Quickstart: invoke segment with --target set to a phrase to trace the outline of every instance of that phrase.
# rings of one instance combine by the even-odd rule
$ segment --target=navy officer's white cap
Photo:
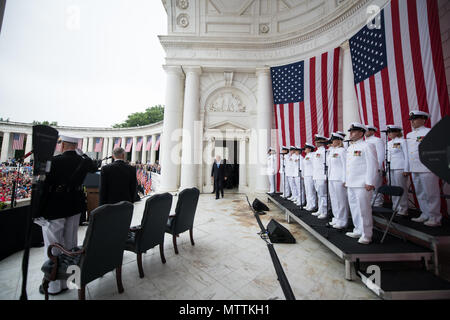
[[[313,144],[307,143],[306,142],[304,148],[316,149],[314,148],[316,148]]]
[[[294,146],[290,146],[289,150],[290,149],[291,150],[295,150],[297,148]]]
[[[343,135],[336,132],[334,132],[333,134],[332,132],[331,138],[332,140],[334,136],[335,137],[342,140],[346,137],[344,136]]]
[[[315,136],[315,140],[328,140],[328,138],[324,136],[317,134]]]
[[[363,124],[355,122],[353,123],[351,123],[350,128],[348,131],[355,130],[367,131],[367,127]]]
[[[426,117],[427,119],[431,116],[429,114],[423,111],[418,110],[414,110],[409,113],[410,120],[414,118],[421,117]]]
[[[397,125],[387,125],[387,130],[390,131],[402,131],[402,127]]]
[[[71,136],[61,135],[59,136],[59,140],[70,143],[77,144],[78,144],[78,142],[80,138]]]
[[[365,126],[368,128],[366,129],[372,130],[376,132],[378,131],[378,128],[374,127],[376,126],[370,125]]]
[[[344,139],[346,135],[344,132],[340,131],[338,131],[334,132],[340,135],[341,135]]]

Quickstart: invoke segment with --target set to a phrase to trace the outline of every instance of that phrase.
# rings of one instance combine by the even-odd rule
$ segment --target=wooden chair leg
[[[143,266],[142,261],[142,253],[138,253],[137,256],[137,261],[139,273],[140,278],[143,278],[144,276]]]
[[[78,290],[78,296],[79,300],[85,300],[85,287],[83,284]]]
[[[124,291],[123,285],[122,282],[122,266],[120,266],[116,268],[116,280],[118,288],[118,292],[121,293],[125,292]]]
[[[49,282],[48,280],[44,278],[42,284],[45,296],[45,300],[49,300],[49,295],[48,290],[49,286]]]
[[[193,238],[193,228],[192,228],[189,230],[190,234],[190,240],[192,245],[194,246],[195,244]]]
[[[177,245],[176,236],[174,233],[173,238],[173,243],[175,254],[176,254],[180,253],[178,251]]]
[[[166,262],[165,256],[164,253],[164,242],[162,242],[159,246],[160,250],[160,254],[162,263],[165,264]]]

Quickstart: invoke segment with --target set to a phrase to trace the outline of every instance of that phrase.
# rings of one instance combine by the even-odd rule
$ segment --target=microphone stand
[[[386,171],[388,175],[388,183],[390,187],[391,185],[391,171],[390,160],[388,156],[388,132],[386,131],[381,131],[384,132],[386,134],[385,147],[385,157]]]
[[[285,164],[285,154],[282,154],[282,158],[283,172],[283,196],[286,197],[285,190],[286,192],[286,181]]]
[[[299,176],[300,180],[300,191],[299,189],[300,195],[300,208],[303,212],[303,196],[302,198],[303,192],[302,174],[302,172],[300,163],[301,161],[301,156],[302,158],[301,152],[304,150],[302,149],[301,148],[299,156],[298,171]]]
[[[329,185],[328,172],[327,157],[327,153],[328,151],[324,145],[325,150],[324,155],[324,172],[326,179],[327,204],[326,206],[327,208],[327,215],[329,215],[331,210],[330,211],[329,205],[330,201],[329,190]]]

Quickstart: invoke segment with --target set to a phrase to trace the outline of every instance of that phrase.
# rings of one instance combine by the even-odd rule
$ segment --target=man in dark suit
[[[62,154],[53,157],[51,161],[51,167],[50,171],[47,175],[42,189],[43,189],[41,208],[42,217],[35,219],[35,222],[42,227],[46,258],[49,245],[56,243],[62,244],[65,248],[70,249],[78,245],[78,240],[77,235],[80,218],[80,214],[86,211],[86,198],[82,186],[81,186],[88,172],[97,172],[99,164],[96,161],[92,160],[80,150],[77,147],[79,137],[60,136],[58,143],[61,144]],[[64,280],[57,280],[50,282],[48,290],[50,295],[56,295],[68,289]],[[59,255],[59,249],[52,249],[53,255]],[[39,289],[40,293],[44,294],[42,284]]]
[[[216,195],[216,200],[219,199],[219,193],[221,193],[223,199],[224,195],[224,181],[228,179],[227,178],[225,174],[225,164],[221,162],[221,158],[220,156],[216,156],[216,160],[214,164],[213,165],[211,173],[211,179],[213,179],[214,183],[214,188]]]
[[[120,147],[113,150],[113,156],[114,162],[108,165],[102,167],[101,174],[100,197],[100,205],[107,204],[113,204],[122,201],[128,201],[134,204],[135,200],[137,183],[136,168],[130,165],[125,162],[125,150]]]

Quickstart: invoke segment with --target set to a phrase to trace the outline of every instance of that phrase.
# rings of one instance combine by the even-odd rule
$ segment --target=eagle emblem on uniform
[[[357,150],[355,150],[353,155],[358,157],[361,156],[362,152],[363,151]]]

